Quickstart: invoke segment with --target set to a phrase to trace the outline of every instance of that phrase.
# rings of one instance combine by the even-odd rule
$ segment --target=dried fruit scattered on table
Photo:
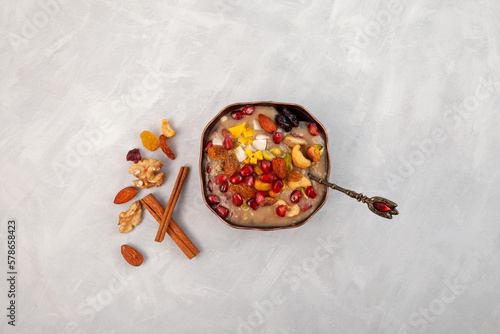
[[[176,131],[174,131],[169,122],[169,120],[165,119],[163,120],[162,121],[162,133],[166,136],[164,137],[170,138],[176,135]]]
[[[141,223],[142,219],[141,217],[142,211],[141,201],[135,201],[128,210],[119,214],[119,221],[118,225],[120,225],[119,232],[122,233],[127,233],[131,231],[136,226]]]
[[[122,204],[127,202],[131,200],[137,194],[138,190],[134,187],[127,187],[118,192],[114,200],[115,205],[116,204]]]
[[[281,109],[281,113],[288,118],[288,119],[293,126],[293,127],[297,127],[299,126],[299,122],[295,114],[290,111],[287,106],[283,106]]]
[[[281,158],[275,158],[272,163],[272,168],[277,177],[281,179],[285,179],[287,175],[287,168],[285,160]]]
[[[138,148],[134,149],[133,149],[128,152],[126,158],[127,161],[132,161],[135,163],[136,163],[142,159],[140,152]]]
[[[308,129],[309,133],[313,136],[317,136],[319,134],[319,130],[317,124],[315,123],[309,123],[308,125]]]
[[[289,132],[292,130],[293,126],[293,125],[287,117],[282,114],[279,114],[275,116],[275,120],[279,127],[280,126],[285,132]]]
[[[224,163],[224,174],[228,176],[231,176],[238,170],[239,166],[239,162],[234,154],[230,154],[226,161]]]
[[[321,155],[319,150],[314,146],[309,146],[307,149],[307,154],[308,158],[314,162],[319,162],[320,160]]]
[[[175,155],[167,144],[165,136],[162,133],[159,138],[160,146],[161,150],[167,155],[167,157],[173,160],[175,159]]]
[[[124,258],[130,265],[135,266],[139,266],[143,263],[144,259],[143,255],[138,251],[132,247],[128,245],[125,244],[121,246],[121,253]]]
[[[258,117],[259,123],[263,130],[269,133],[272,133],[276,131],[277,130],[277,126],[275,122],[268,117],[262,114],[259,114]]]
[[[141,140],[144,147],[149,150],[151,151],[155,151],[160,145],[158,138],[151,132],[149,131],[143,131],[140,135]]]
[[[208,148],[208,155],[211,160],[223,160],[227,159],[228,155],[228,151],[226,151],[223,147],[219,145],[215,145]]]
[[[251,187],[247,186],[245,183],[242,183],[238,184],[231,184],[229,187],[230,191],[233,193],[239,193],[245,200],[254,196],[255,190]]]
[[[139,180],[134,180],[133,183],[135,187],[142,188],[150,188],[154,186],[158,187],[162,185],[164,181],[165,177],[165,173],[161,172],[156,174],[154,173],[157,172],[162,168],[163,164],[160,160],[150,159],[143,159],[137,163],[133,164],[129,167],[129,171],[132,175],[136,176]]]
[[[294,165],[299,168],[303,169],[307,169],[311,165],[311,161],[309,159],[305,158],[303,154],[300,150],[300,145],[295,145],[292,150],[292,160]]]

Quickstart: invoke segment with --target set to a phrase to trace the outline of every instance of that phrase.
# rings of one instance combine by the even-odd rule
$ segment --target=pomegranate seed
[[[216,205],[220,203],[220,200],[218,196],[214,195],[211,195],[207,197],[208,202],[213,205]]]
[[[292,203],[298,203],[300,200],[302,196],[302,195],[301,191],[297,189],[292,192],[290,196],[290,199]]]
[[[231,117],[234,119],[238,120],[244,117],[244,113],[241,111],[234,111],[231,113]]]
[[[212,192],[213,192],[213,186],[211,181],[208,181],[207,186],[209,191]]]
[[[244,166],[241,170],[242,171],[240,171],[243,176],[248,176],[253,175],[254,170],[252,166],[247,164],[247,165]]]
[[[281,217],[285,217],[287,209],[287,206],[285,205],[281,205],[277,207],[276,210],[277,215]]]
[[[257,191],[255,194],[255,202],[259,205],[263,203],[265,199],[265,192],[261,191]]]
[[[220,174],[216,176],[214,180],[216,184],[220,185],[227,181],[228,176],[224,174]]]
[[[218,206],[216,209],[217,213],[223,218],[226,218],[229,214],[229,209],[225,208],[227,207],[222,206]]]
[[[273,139],[274,143],[279,144],[280,144],[283,139],[284,139],[284,134],[283,136],[282,132],[275,132],[273,136]]]
[[[302,209],[302,211],[306,211],[310,209],[312,206],[310,203],[307,203]]]
[[[272,184],[272,191],[277,194],[278,193],[281,191],[284,185],[283,181],[279,179],[275,180],[274,180]]]
[[[207,152],[209,148],[213,146],[213,145],[212,141],[208,141],[205,146],[204,151],[205,152]]]
[[[274,175],[272,173],[268,172],[262,174],[260,180],[265,183],[272,183],[274,180]]]
[[[252,115],[255,110],[255,107],[253,106],[245,106],[242,110],[242,112],[246,115]]]
[[[223,129],[222,132],[223,136],[226,137],[232,137],[231,133],[226,129]]]
[[[206,168],[207,173],[211,173],[212,170],[210,166],[207,166],[207,170]]]
[[[258,205],[255,199],[255,198],[251,197],[253,198],[250,198],[247,202],[247,203],[254,211],[258,209]]]
[[[319,130],[317,125],[315,124],[317,123],[309,123],[308,125],[308,129],[309,133],[313,136],[317,136],[319,134]]]
[[[380,202],[376,202],[372,204],[376,209],[383,212],[387,212],[391,210],[385,203]]]
[[[223,145],[224,149],[229,150],[230,150],[234,147],[234,143],[232,138],[228,137],[225,137],[223,141]]]
[[[247,186],[251,187],[255,186],[254,185],[255,180],[253,175],[245,177],[245,182]]]
[[[230,178],[230,182],[233,184],[238,184],[242,182],[243,182],[244,178],[241,174],[240,172],[235,172]]]
[[[244,201],[242,195],[238,193],[234,193],[232,197],[233,203],[238,207],[242,205]]]
[[[315,190],[312,186],[308,186],[305,190],[305,194],[309,197],[315,199],[317,195]]]
[[[272,163],[270,161],[266,160],[262,160],[261,163],[261,168],[263,172],[271,172],[272,170]]]
[[[220,191],[224,193],[227,192],[227,191],[229,187],[229,183],[226,181],[220,185]]]

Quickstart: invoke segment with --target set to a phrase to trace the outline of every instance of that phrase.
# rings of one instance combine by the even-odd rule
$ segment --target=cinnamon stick
[[[197,248],[173,219],[171,219],[170,223],[167,229],[167,233],[189,259],[191,259],[201,252]],[[141,202],[143,205],[160,224],[164,213],[164,209],[163,207],[153,194],[149,194],[142,199]]]
[[[173,190],[168,202],[165,208],[165,212],[156,236],[155,241],[159,242],[163,241],[175,208],[178,199],[184,183],[189,167],[182,166],[179,171]]]

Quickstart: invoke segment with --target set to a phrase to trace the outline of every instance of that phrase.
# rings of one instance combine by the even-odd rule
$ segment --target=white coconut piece
[[[268,140],[262,139],[258,139],[253,141],[253,146],[256,150],[260,151],[264,151],[266,149],[267,141]]]
[[[263,130],[261,126],[260,125],[259,121],[256,119],[254,119],[253,122],[253,126],[254,130]]]
[[[216,145],[221,145],[223,144],[223,140],[221,138],[217,137],[212,140],[212,144],[215,146]]]
[[[247,158],[247,156],[244,150],[241,146],[238,146],[235,150],[235,154],[239,162],[241,162]]]

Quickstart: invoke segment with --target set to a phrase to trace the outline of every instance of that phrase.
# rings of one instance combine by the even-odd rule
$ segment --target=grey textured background
[[[1,217],[0,332],[7,333],[500,333],[499,156],[499,3],[494,1],[262,1],[222,0],[215,1],[38,1],[2,1],[0,25],[0,95]],[[327,205],[309,222],[301,228],[267,233],[231,229],[212,215],[202,202],[197,168],[199,137],[206,123],[224,106],[236,102],[261,100],[292,102],[303,105],[322,121],[331,136],[332,181],[368,195],[383,195],[399,203],[401,215],[390,221],[381,219],[350,198],[331,191]],[[116,192],[131,182],[125,155],[130,148],[140,147],[139,132],[148,129],[158,133],[161,118],[169,118],[178,133],[172,143],[178,159],[166,162],[167,183],[153,192],[165,203],[181,164],[192,168],[174,216],[202,251],[190,262],[168,238],[162,245],[153,241],[158,224],[145,212],[143,223],[126,236],[117,232],[118,213],[127,208],[111,204]],[[6,225],[8,218],[18,221],[18,323],[14,329],[6,323]],[[120,256],[120,244],[134,244],[147,258],[140,268],[130,267]],[[161,158],[161,151],[144,155]]]

